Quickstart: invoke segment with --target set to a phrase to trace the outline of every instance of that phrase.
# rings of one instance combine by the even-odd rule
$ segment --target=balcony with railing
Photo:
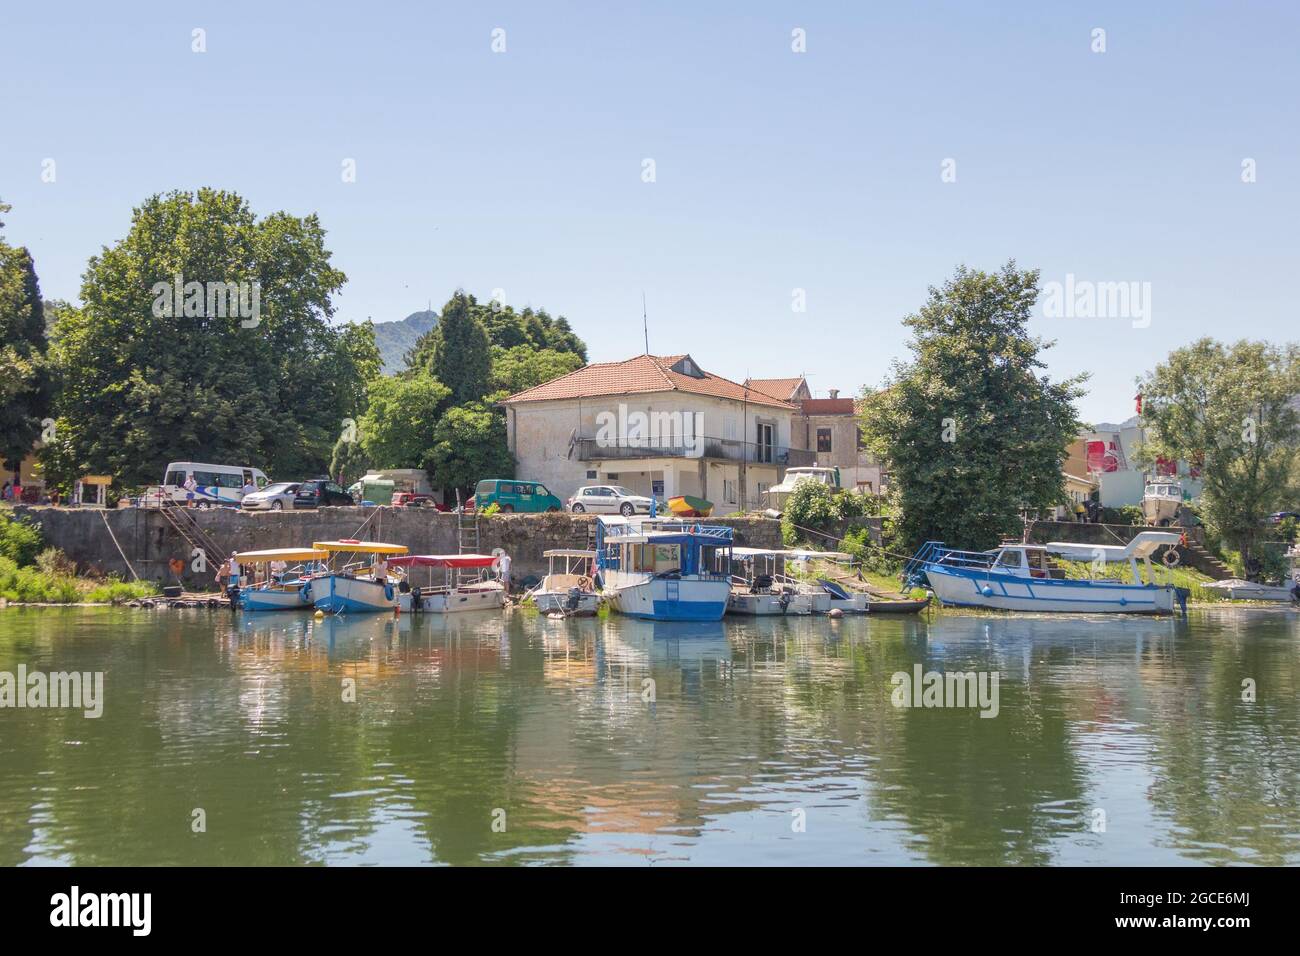
[[[771,464],[783,467],[809,466],[816,463],[816,453],[808,450],[729,439],[702,437],[699,444],[663,444],[656,442],[611,445],[593,438],[575,438],[574,457],[583,462],[614,461],[654,458],[701,458],[758,464]]]

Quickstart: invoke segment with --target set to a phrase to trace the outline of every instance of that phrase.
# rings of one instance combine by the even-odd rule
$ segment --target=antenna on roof
[[[648,335],[648,321],[646,307],[646,297],[643,289],[643,328],[645,339],[645,354],[649,356]]]

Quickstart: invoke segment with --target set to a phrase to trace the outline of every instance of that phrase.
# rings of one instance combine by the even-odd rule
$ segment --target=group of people
[[[12,501],[16,502],[21,501],[22,489],[21,485],[16,482],[5,481],[2,492],[0,494],[5,501]]]

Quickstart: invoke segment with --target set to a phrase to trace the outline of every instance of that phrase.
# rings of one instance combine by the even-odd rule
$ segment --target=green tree
[[[492,350],[492,385],[494,389],[513,394],[546,382],[580,368],[584,363],[582,358],[574,352],[560,351],[548,348],[538,349],[528,345],[519,345],[507,349],[493,345]]]
[[[478,319],[487,333],[495,355],[498,349],[508,351],[523,346],[538,350],[571,353],[580,359],[579,366],[587,361],[586,344],[573,332],[565,317],[552,318],[545,309],[535,311],[529,307],[518,313],[498,302],[480,303],[471,295],[460,294],[467,300],[469,312]],[[442,335],[438,327],[434,327],[419,339],[406,356],[407,367],[413,369],[430,369]]]
[[[361,414],[362,382],[378,367],[371,329],[331,326],[332,299],[346,277],[331,265],[323,228],[315,215],[299,218],[280,211],[258,219],[239,195],[211,189],[152,196],[134,210],[128,236],[91,259],[83,278],[80,308],[63,310],[55,329],[53,349],[62,390],[57,405],[72,459],[79,468],[113,474],[127,485],[156,482],[166,461],[190,459],[259,464],[273,474],[295,477],[325,469],[343,419]],[[231,283],[240,286],[241,310],[215,290]]]
[[[913,332],[910,361],[896,361],[883,389],[864,395],[861,425],[870,449],[886,464],[901,515],[898,534],[911,547],[934,538],[955,547],[988,548],[1004,535],[1019,532],[1019,510],[1049,508],[1064,498],[1062,472],[1067,447],[1080,428],[1074,404],[1085,376],[1054,383],[1041,373],[1040,352],[1051,346],[1025,330],[1037,295],[1038,271],[1020,271],[1012,261],[993,274],[961,267],[942,288],[931,288],[924,308],[902,321]]]
[[[452,408],[439,421],[434,431],[429,470],[433,484],[447,492],[458,488],[467,495],[478,481],[487,478],[508,478],[514,475],[514,461],[508,449],[504,414],[481,401],[464,406]]]
[[[331,457],[329,474],[346,487],[364,475],[370,467],[369,457],[365,452],[364,447],[359,440],[349,440],[344,434],[336,441]]]
[[[1255,550],[1264,520],[1270,512],[1297,504],[1297,466],[1300,462],[1300,419],[1294,402],[1300,391],[1300,346],[1276,346],[1261,342],[1240,341],[1230,346],[1205,338],[1175,351],[1139,382],[1146,436],[1140,455],[1147,463],[1157,457],[1198,463],[1203,481],[1200,514],[1213,533],[1249,559]]]
[[[16,470],[42,434],[42,420],[49,414],[52,394],[52,379],[48,359],[44,308],[32,259],[27,249],[11,247],[0,238],[0,460]],[[0,202],[0,214],[11,208]]]
[[[433,347],[432,359],[428,370],[432,376],[450,389],[453,404],[460,405],[484,398],[491,386],[491,355],[490,342],[486,330],[472,308],[474,298],[458,290],[442,309],[438,326],[430,334]]]
[[[369,462],[379,468],[429,468],[439,420],[450,399],[450,389],[425,373],[412,376],[388,376],[373,379],[368,390],[368,410],[358,423],[358,436]]]

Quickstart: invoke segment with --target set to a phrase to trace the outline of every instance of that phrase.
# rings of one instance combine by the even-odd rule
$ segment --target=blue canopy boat
[[[728,568],[733,540],[732,528],[679,521],[647,520],[640,524],[597,520],[597,568],[603,594],[613,610],[635,617],[660,621],[720,621],[725,613],[731,586],[729,573],[716,571],[719,553],[726,555]]]

